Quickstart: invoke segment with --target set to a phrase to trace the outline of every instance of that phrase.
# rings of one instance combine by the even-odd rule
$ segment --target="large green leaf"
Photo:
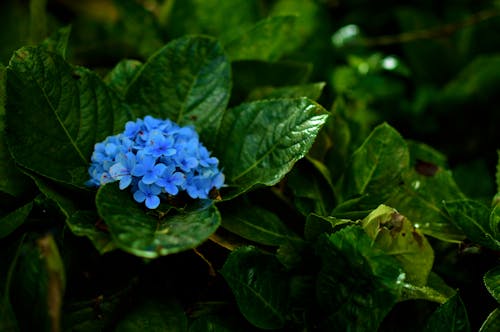
[[[63,182],[82,187],[88,176],[86,170],[95,143],[114,132],[117,115],[121,112],[115,108],[113,96],[97,75],[83,68],[73,68],[58,55],[44,51],[40,48],[24,47],[14,54],[7,69],[6,131],[8,144],[15,161],[24,167],[44,176]]]
[[[500,240],[495,237],[494,233],[490,228],[490,210],[488,207],[477,201],[468,199],[461,199],[463,200],[446,201],[445,204],[446,210],[455,224],[462,229],[466,236],[472,241],[478,244],[485,246],[494,250],[500,250]]]
[[[71,31],[71,26],[67,26],[59,29],[54,33],[43,41],[40,45],[48,51],[59,54],[63,59],[67,58],[68,47],[68,43]]]
[[[366,218],[362,220],[362,225],[367,234],[373,239],[374,243],[388,255],[396,258],[406,273],[406,281],[417,286],[422,286],[426,285],[428,276],[432,268],[434,260],[434,252],[427,240],[413,224],[406,217],[399,213],[394,209],[385,205],[381,205],[369,214]]]
[[[488,271],[484,276],[484,282],[486,287],[492,296],[500,303],[500,266],[498,266]]]
[[[495,332],[500,330],[500,308],[496,308],[487,318],[483,323],[479,331],[480,332]]]
[[[139,60],[134,60],[126,59],[121,61],[108,73],[104,79],[104,82],[110,87],[116,91],[120,96],[124,97],[128,86],[141,68],[142,64]]]
[[[203,141],[209,148],[213,148],[214,136],[217,131],[229,98],[231,85],[229,62],[218,42],[213,38],[187,36],[170,42],[149,58],[137,72],[135,76],[126,89],[126,99],[133,109],[136,116],[144,116],[148,115],[169,119],[181,125],[186,125],[190,124],[195,126]]]
[[[5,237],[11,233],[21,225],[26,219],[31,211],[34,203],[30,202],[25,205],[4,216],[0,217],[0,239]]]
[[[174,215],[167,214],[166,216],[155,215],[154,211],[147,212],[143,206],[134,201],[130,192],[120,190],[115,182],[104,186],[99,189],[96,197],[97,211],[108,227],[114,242],[120,248],[135,255],[147,258],[155,258],[159,256],[175,253],[197,247],[216,231],[221,221],[220,215],[215,206],[211,204],[192,210],[187,209]]]
[[[320,236],[325,233],[330,234],[339,229],[343,227],[356,224],[356,222],[349,219],[336,218],[331,216],[326,216],[318,215],[313,213],[308,215],[306,221],[304,231],[304,237],[309,241],[315,241]]]
[[[443,304],[432,314],[427,323],[427,325],[424,331],[427,332],[441,331],[460,332],[467,332],[471,331],[466,309],[458,293],[450,298],[447,302]]]
[[[153,300],[149,300],[138,304],[131,312],[125,314],[123,319],[119,321],[114,331],[119,332],[129,332],[142,331],[161,332],[165,331],[180,332],[187,332],[187,319],[181,306],[175,301],[169,301],[165,303]]]
[[[408,148],[405,141],[395,129],[385,123],[375,128],[364,142],[353,154],[345,172],[342,184],[342,193],[344,198],[348,198],[360,195],[376,195],[378,200],[384,200],[388,198],[393,189],[401,180],[403,172],[408,169],[410,159]]]
[[[439,276],[431,271],[428,277],[426,286],[419,286],[409,283],[403,283],[402,295],[399,301],[413,300],[417,300],[417,299],[430,301],[435,302],[442,304],[446,302],[451,297],[456,294],[456,290],[447,285]]]
[[[60,326],[62,303],[65,287],[65,273],[63,265],[56,243],[51,235],[46,235],[31,241],[26,241],[23,247],[15,268],[10,297],[14,311],[19,318],[18,322],[21,330],[26,331],[60,331]]]
[[[328,116],[327,112],[319,105],[305,98],[300,99],[290,99],[268,100],[243,104],[225,113],[217,138],[216,155],[220,160],[224,170],[227,184],[235,187],[238,193],[244,192],[256,184],[274,185],[291,169],[295,162],[304,156],[310,148],[319,130]]]
[[[250,100],[270,99],[279,98],[287,98],[306,97],[312,100],[316,100],[320,97],[324,87],[326,83],[322,82],[317,83],[312,83],[297,85],[279,87],[267,86],[259,87],[251,91],[247,99]]]
[[[224,209],[221,209],[222,219],[222,227],[244,238],[255,242],[266,245],[278,246],[289,241],[300,241],[300,238],[289,229],[277,215],[270,211],[261,207],[238,201]]]
[[[225,48],[229,56],[232,61],[247,60],[275,61],[285,54],[293,49],[296,45],[290,44],[289,35],[295,33],[295,23],[298,17],[290,15],[288,16],[276,16],[267,18],[259,22],[240,35],[225,44]]]
[[[257,327],[264,329],[276,329],[284,326],[287,313],[288,297],[288,283],[287,278],[275,256],[263,253],[254,247],[241,247],[231,253],[223,267],[221,273],[230,287],[235,297],[239,308],[244,317],[251,323]]]
[[[374,245],[372,240],[360,226],[350,226],[321,239],[318,243],[317,252],[321,256],[322,264],[317,281],[316,290],[318,302],[325,317],[322,324],[325,330],[375,331],[383,319],[399,299],[405,275],[397,260],[387,255]]]
[[[464,197],[454,180],[451,172],[440,168],[435,165],[427,163],[419,169],[418,163],[414,168],[404,173],[403,178],[403,182],[385,203],[386,204],[395,208],[401,213],[414,222],[415,227],[419,229],[424,234],[432,236],[444,241],[455,242],[461,242],[464,238],[463,232],[454,224],[444,208],[443,201],[449,200],[459,199]]]

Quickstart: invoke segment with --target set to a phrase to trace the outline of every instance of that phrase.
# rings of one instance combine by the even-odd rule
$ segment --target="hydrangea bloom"
[[[162,195],[175,195],[182,191],[186,191],[191,198],[208,199],[210,191],[214,188],[219,189],[224,184],[224,175],[218,168],[218,159],[210,156],[210,152],[200,143],[198,135],[192,127],[181,127],[169,120],[162,120],[147,116],[143,119],[128,122],[123,133],[108,137],[102,142],[96,144],[91,159],[92,163],[89,168],[89,174],[91,179],[86,183],[90,186],[99,186],[110,182],[119,181],[120,189],[131,188],[135,200],[140,203],[144,202],[149,209],[154,209],[158,207]]]

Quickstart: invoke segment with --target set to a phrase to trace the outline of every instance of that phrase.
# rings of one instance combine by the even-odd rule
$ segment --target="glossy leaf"
[[[29,203],[11,212],[6,215],[0,217],[0,239],[7,236],[18,228],[26,219],[31,211],[34,203],[30,202]]]
[[[380,249],[373,245],[372,239],[358,226],[350,226],[332,234],[328,238],[324,237],[317,246],[317,251],[321,258],[322,266],[318,276],[316,287],[318,303],[324,316],[322,326],[325,328],[342,330],[363,331],[376,330],[380,323],[395,304],[400,296],[405,274],[395,259],[387,255]]]
[[[198,209],[184,211],[174,215],[159,216],[153,211],[148,213],[143,207],[134,201],[130,192],[120,190],[116,183],[102,186],[98,191],[96,198],[97,211],[107,226],[115,244],[118,248],[138,256],[148,258],[153,258],[195,248],[206,240],[214,233],[220,224],[221,218],[217,209],[211,204],[203,206]]]
[[[428,277],[427,284],[424,286],[419,286],[409,283],[403,283],[402,295],[399,301],[414,300],[425,300],[435,302],[442,304],[446,302],[450,298],[456,294],[456,290],[447,285],[439,276],[431,271]]]
[[[384,251],[386,255],[392,256],[398,260],[406,273],[406,281],[417,286],[424,286],[427,282],[427,278],[432,268],[434,260],[434,252],[427,240],[411,222],[406,217],[399,213],[394,209],[385,205],[381,205],[369,214],[361,223],[365,231],[373,240],[376,246]]]
[[[479,332],[494,332],[500,330],[500,308],[496,308],[487,318],[483,323],[480,328]]]
[[[496,267],[488,271],[484,276],[484,282],[486,287],[492,296],[500,303],[500,267]]]
[[[217,138],[218,143],[214,154],[218,157],[223,166],[227,184],[236,187],[238,193],[244,192],[257,184],[271,185],[275,184],[291,169],[295,162],[304,156],[310,148],[319,130],[328,116],[325,110],[315,102],[305,99],[281,99],[247,103],[227,111],[224,116]]]
[[[232,252],[223,267],[221,273],[231,289],[235,297],[241,313],[248,321],[257,327],[263,329],[276,329],[284,326],[287,312],[288,283],[287,278],[275,257],[271,255],[262,253],[257,249],[253,247],[242,247]]]
[[[457,294],[450,298],[447,302],[443,304],[432,314],[427,323],[427,325],[424,331],[428,332],[435,331],[445,331],[456,332],[460,331],[467,332],[471,330],[465,306],[457,292]]]
[[[294,27],[298,16],[276,16],[267,18],[259,22],[242,34],[225,44],[226,51],[231,61],[248,60],[276,61],[290,50],[289,35],[295,32]]]
[[[463,200],[447,201],[445,203],[446,210],[456,225],[461,228],[467,237],[472,241],[478,244],[485,246],[494,250],[500,249],[500,241],[494,236],[489,223],[490,215],[490,211],[488,207],[477,201],[466,199]]]
[[[58,55],[46,52],[39,48],[26,47],[17,51],[12,58],[7,69],[7,84],[6,123],[7,141],[15,161],[30,170],[52,179],[82,187],[88,176],[86,170],[94,144],[114,132],[116,115],[121,113],[116,108],[111,93],[95,74],[82,68],[72,68]]]
[[[266,209],[254,205],[237,202],[239,204],[221,210],[222,218],[222,227],[248,240],[265,245],[278,246],[288,241],[300,241],[300,238],[290,230],[276,214]]]
[[[364,142],[353,154],[345,172],[342,184],[342,189],[343,197],[348,198],[359,195],[368,194],[377,194],[377,199],[382,200],[388,197],[394,186],[398,184],[401,180],[403,172],[407,170],[409,166],[409,152],[406,143],[397,131],[387,124],[382,124],[375,128]]]
[[[194,125],[200,135],[202,142],[213,149],[214,136],[217,131],[229,98],[231,85],[230,76],[230,65],[219,43],[214,39],[206,37],[187,37],[173,40],[149,58],[138,71],[126,89],[126,100],[130,105],[137,117],[149,115],[171,120],[180,125]]]
[[[181,306],[176,301],[168,301],[165,303],[152,300],[148,300],[136,306],[131,312],[127,313],[123,319],[119,321],[114,331],[119,332],[149,331],[154,332],[170,331],[175,332],[187,332],[187,319]]]

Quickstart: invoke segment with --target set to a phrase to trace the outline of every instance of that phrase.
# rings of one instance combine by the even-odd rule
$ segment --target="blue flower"
[[[129,186],[132,181],[132,171],[136,165],[136,157],[133,153],[129,152],[125,154],[122,153],[118,155],[116,159],[117,163],[110,167],[109,173],[114,180],[119,180],[119,188],[122,190]]]
[[[130,188],[136,201],[145,203],[148,208],[152,209],[158,206],[162,197],[169,195],[175,195],[185,190],[192,199],[207,199],[212,189],[220,189],[224,184],[224,175],[218,168],[218,159],[211,156],[209,151],[200,143],[198,135],[194,128],[189,126],[181,127],[169,120],[161,120],[147,115],[145,118],[127,122],[123,133],[108,137],[102,142],[96,144],[91,159],[91,164],[88,171],[91,179],[85,183],[90,186],[99,186],[110,182],[119,181],[120,189]]]
[[[156,158],[146,155],[137,161],[137,163],[131,172],[133,176],[142,177],[141,181],[148,185],[154,183],[163,172],[166,167],[163,163],[156,164]]]
[[[146,184],[141,181],[138,184],[138,189],[133,195],[134,199],[139,203],[145,202],[146,207],[150,209],[155,209],[160,205],[160,200],[158,196],[161,192],[161,188],[154,184]]]
[[[174,165],[168,165],[158,179],[155,184],[159,186],[167,193],[171,195],[176,195],[179,191],[179,187],[182,187],[185,182],[185,176],[180,172],[176,172]]]

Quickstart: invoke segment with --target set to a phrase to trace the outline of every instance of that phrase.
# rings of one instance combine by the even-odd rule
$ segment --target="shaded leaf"
[[[280,219],[277,215],[270,211],[255,205],[247,204],[239,201],[229,207],[221,210],[222,218],[222,227],[248,240],[256,242],[265,245],[278,246],[288,241],[300,241],[300,238],[289,229]]]
[[[395,191],[385,204],[392,206],[415,223],[415,226],[423,233],[437,238],[444,241],[455,242],[460,242],[465,238],[462,230],[457,227],[446,212],[444,208],[443,201],[448,200],[459,199],[464,197],[460,190],[456,184],[450,171],[439,168],[432,176],[421,174],[413,168],[403,174],[403,184],[397,187]]]
[[[491,312],[490,314],[487,318],[483,323],[479,331],[480,332],[495,332],[499,330],[500,330],[500,308],[498,308]]]
[[[465,306],[457,292],[457,294],[450,298],[447,302],[443,304],[432,314],[427,323],[427,325],[424,331],[428,332],[435,331],[448,331],[453,332],[458,331],[462,331],[466,332],[471,330]]]
[[[447,160],[446,156],[442,153],[433,148],[428,145],[423,143],[410,140],[407,140],[407,144],[409,149],[410,155],[410,162],[412,165],[416,165],[418,161],[422,161],[427,163],[431,163],[435,165],[443,168],[447,168]]]
[[[34,203],[30,202],[29,203],[1,217],[0,218],[0,239],[7,236],[18,228],[26,219],[31,211]]]
[[[397,131],[385,123],[376,127],[360,147],[354,152],[348,165],[342,183],[342,189],[343,197],[348,198],[359,195],[368,194],[377,195],[377,199],[384,200],[388,198],[393,189],[401,180],[403,172],[407,170],[409,166],[409,152],[406,143]]]
[[[17,262],[11,290],[11,299],[12,305],[17,317],[30,317],[30,319],[23,319],[18,321],[21,330],[54,331],[60,331],[60,326],[62,302],[65,286],[65,274],[63,264],[59,252],[52,235],[47,235],[37,239],[33,242],[27,242],[23,245],[22,252]]]
[[[236,331],[247,332],[256,331],[256,328],[254,328],[249,324],[244,321],[240,316],[235,317],[227,313],[216,315],[204,315],[200,317],[193,321],[189,328],[189,332],[232,332]]]
[[[488,271],[484,276],[484,282],[486,287],[490,293],[495,299],[496,301],[500,303],[500,267],[496,267]]]
[[[306,97],[312,100],[316,100],[320,97],[324,87],[326,83],[322,82],[317,83],[313,83],[291,86],[278,87],[268,86],[259,87],[251,91],[247,99],[248,101],[264,99],[287,98]]]
[[[94,73],[82,68],[73,69],[58,55],[46,52],[39,48],[25,47],[15,53],[7,69],[7,84],[6,123],[7,141],[14,160],[28,169],[52,179],[82,187],[88,176],[86,170],[95,143],[114,132],[117,113],[112,94]]]
[[[359,331],[374,331],[399,299],[404,278],[404,273],[395,259],[387,255],[380,249],[373,246],[372,240],[359,226],[350,226],[321,239],[318,243],[316,250],[322,261],[322,265],[318,277],[316,287],[317,299],[324,317],[321,327],[327,329]]]
[[[247,103],[226,112],[217,136],[217,145],[215,153],[223,165],[227,184],[236,187],[237,193],[243,192],[258,184],[271,185],[275,184],[291,169],[295,162],[304,156],[310,148],[319,130],[328,116],[327,112],[319,105],[310,100],[305,99],[289,99],[271,100]],[[231,142],[228,147],[227,142]]]
[[[50,52],[56,53],[60,55],[63,59],[67,59],[68,43],[71,31],[71,26],[67,26],[62,28],[61,28],[44,40],[41,44],[42,48]]]
[[[318,237],[325,233],[330,234],[343,227],[357,224],[357,222],[347,219],[338,218],[331,216],[323,216],[312,213],[307,217],[305,225],[304,234],[306,240],[310,241],[314,241],[318,239]]]
[[[500,241],[494,236],[489,224],[490,216],[490,210],[488,207],[477,201],[468,199],[461,199],[463,200],[446,201],[445,206],[446,210],[456,225],[461,228],[467,237],[472,241],[476,243],[487,247],[496,250],[500,249]]]
[[[117,64],[106,76],[104,79],[104,81],[107,85],[118,93],[123,98],[129,85],[138,72],[141,68],[142,64],[140,61],[136,60],[124,59]]]
[[[229,98],[231,85],[230,74],[230,64],[217,40],[207,37],[199,37],[188,36],[172,41],[152,55],[141,67],[126,89],[126,100],[134,111],[136,116],[141,117],[148,115],[169,119],[180,125],[194,125],[201,137],[201,141],[209,147],[213,149],[214,135],[217,131]]]
[[[295,32],[295,23],[298,17],[290,15],[288,16],[278,16],[270,17],[258,22],[254,26],[225,44],[225,49],[231,61],[248,60],[276,61],[289,51],[294,50],[289,46],[293,47],[297,45],[290,45],[289,35]]]
[[[500,150],[497,150],[498,158],[498,162],[496,168],[496,177],[497,193],[500,193]]]
[[[288,283],[287,278],[281,268],[279,263],[274,256],[260,252],[259,250],[253,247],[241,247],[230,254],[223,267],[221,273],[231,289],[235,297],[239,308],[243,316],[252,324],[262,329],[276,329],[284,326],[287,312]]]
[[[187,319],[181,306],[175,301],[169,301],[165,303],[152,300],[148,300],[139,304],[130,312],[126,314],[123,319],[119,321],[114,331],[119,332],[129,332],[142,331],[161,332],[166,331],[179,332],[183,332],[187,331]]]
[[[154,258],[194,248],[198,246],[214,233],[220,224],[221,217],[214,205],[210,203],[197,209],[182,211],[174,215],[159,216],[156,211],[147,211],[140,205],[134,201],[130,192],[120,190],[115,182],[104,186],[98,190],[96,198],[97,211],[108,227],[114,242],[118,248],[138,256],[148,258]]]

